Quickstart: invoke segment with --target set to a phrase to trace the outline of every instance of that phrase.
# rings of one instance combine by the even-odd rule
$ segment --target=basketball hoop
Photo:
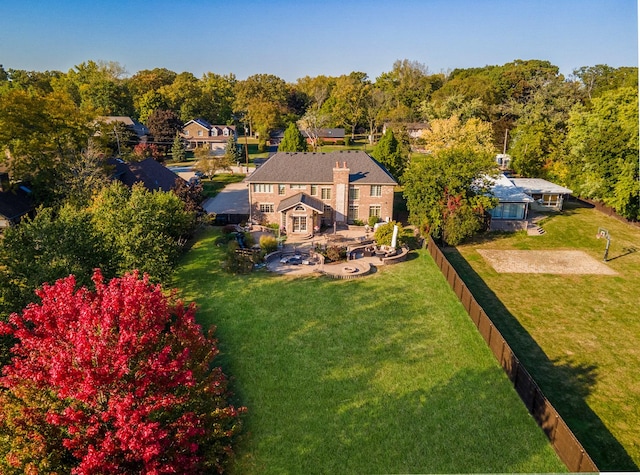
[[[608,254],[611,241],[610,235],[607,229],[603,228],[599,228],[597,233],[596,236],[597,239],[604,238],[607,240],[606,247],[604,253],[603,261],[607,263]]]

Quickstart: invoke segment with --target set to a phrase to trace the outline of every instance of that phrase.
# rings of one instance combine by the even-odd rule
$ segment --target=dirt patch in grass
[[[499,273],[516,273],[575,274],[617,275],[617,273],[602,262],[598,261],[582,251],[520,250],[500,250],[478,249],[478,253]]]

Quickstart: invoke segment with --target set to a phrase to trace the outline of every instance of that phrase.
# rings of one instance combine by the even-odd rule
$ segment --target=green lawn
[[[187,301],[196,301],[199,306],[198,317],[204,326],[216,325],[221,348],[220,365],[231,376],[238,403],[249,407],[232,474],[273,473],[359,473],[554,472],[566,470],[530,416],[426,251],[419,251],[406,263],[381,269],[367,278],[341,282],[314,276],[295,279],[259,271],[247,276],[230,276],[219,269],[222,250],[214,245],[216,233],[209,227],[186,255],[174,281]]]
[[[448,255],[472,290],[525,365],[580,440],[601,470],[638,470],[640,457],[640,231],[592,209],[581,208],[574,205],[562,214],[548,218],[543,224],[546,234],[532,238],[523,233],[493,236],[449,251]],[[485,262],[476,249],[580,249],[599,260],[603,258],[605,241],[594,239],[599,227],[607,228],[613,237],[607,266],[618,272],[617,276],[582,275],[498,274]]]

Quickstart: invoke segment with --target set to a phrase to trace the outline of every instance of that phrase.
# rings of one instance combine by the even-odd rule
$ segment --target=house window
[[[265,213],[273,213],[274,211],[274,204],[270,203],[261,203],[260,202],[259,207],[260,212]]]
[[[223,128],[223,135],[225,136],[229,136],[229,129],[225,128],[224,130]]]
[[[371,205],[369,208],[369,217],[376,217],[380,218],[381,216],[381,206],[379,205]]]
[[[321,199],[324,200],[330,200],[331,198],[331,188],[329,187],[325,187],[321,188]]]
[[[279,184],[278,187],[278,194],[280,195],[284,195],[285,193],[286,188],[284,184]]]
[[[375,197],[381,197],[382,195],[382,186],[380,185],[371,185],[370,190],[370,196]]]
[[[294,216],[293,219],[293,232],[295,233],[302,232],[306,232],[307,230],[307,220],[305,216]]]
[[[291,184],[290,187],[292,189],[306,189],[306,185],[296,184]]]
[[[265,184],[255,183],[257,184],[253,184],[253,192],[258,193],[272,193],[272,184]]]
[[[356,187],[350,186],[349,189],[349,200],[358,200],[359,198],[360,193],[360,189]]]
[[[491,216],[495,219],[517,220],[524,219],[525,209],[526,205],[519,203],[500,203],[496,208],[490,210]]]
[[[203,135],[203,131],[202,130],[198,130],[197,136],[198,135],[200,137],[204,136]]]
[[[558,196],[560,195],[552,194],[543,194],[542,197],[542,203],[547,206],[555,207],[558,206]]]
[[[348,212],[348,220],[350,221],[354,221],[359,219],[359,206],[357,205],[349,205]]]
[[[318,192],[318,186],[312,184],[311,187],[311,196],[317,196]]]
[[[184,130],[184,134],[185,136],[189,136],[190,134],[189,130]]]

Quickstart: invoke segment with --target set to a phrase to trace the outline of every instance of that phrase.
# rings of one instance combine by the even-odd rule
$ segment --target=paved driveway
[[[248,184],[244,182],[228,184],[224,189],[219,192],[215,197],[207,199],[203,204],[203,208],[207,213],[226,214],[249,214],[249,201]]]

